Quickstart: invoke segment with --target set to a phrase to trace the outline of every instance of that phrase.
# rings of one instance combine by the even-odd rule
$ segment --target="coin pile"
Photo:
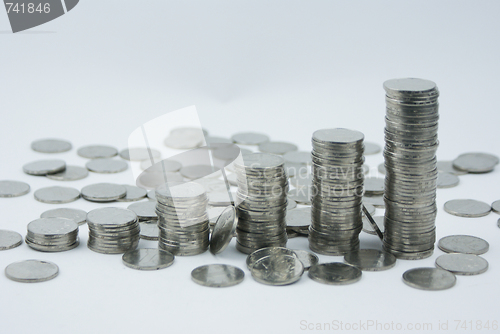
[[[326,255],[340,255],[357,250],[359,246],[359,234],[363,227],[361,209],[364,177],[363,168],[364,135],[360,132],[351,130],[338,128],[339,129],[325,129],[314,132],[312,139],[313,180],[311,202],[311,226],[309,230],[309,248],[315,252]]]
[[[78,234],[78,224],[72,220],[64,218],[40,218],[29,223],[27,229],[26,244],[33,249],[45,252],[59,252],[73,249],[79,245]]]
[[[234,164],[237,175],[238,190],[236,196],[238,222],[237,227],[237,249],[245,254],[249,254],[256,250],[264,247],[285,246],[287,242],[286,225],[285,221],[287,205],[288,177],[284,167],[284,159],[279,156],[267,153],[255,153],[236,160]]]
[[[438,145],[438,98],[439,94],[435,82],[419,79],[410,78],[389,80],[384,83],[386,93],[386,111],[385,148],[384,152],[386,173],[384,198],[386,207],[385,216],[384,249],[399,258],[408,259],[418,259],[428,257],[433,253],[435,238],[435,220],[437,211],[436,200],[437,163],[436,152]]]
[[[140,229],[137,217],[133,211],[126,209],[114,207],[108,207],[91,210],[87,215],[87,222],[89,230],[88,248],[96,252],[108,254],[119,254],[136,248],[139,242],[139,237]]]
[[[183,183],[179,182],[172,182],[159,186],[156,190],[156,212],[158,216],[159,238],[159,248],[170,252],[175,255],[194,255],[202,253],[206,251],[209,245],[209,218],[207,212],[208,197],[204,188],[202,185],[192,182]]]

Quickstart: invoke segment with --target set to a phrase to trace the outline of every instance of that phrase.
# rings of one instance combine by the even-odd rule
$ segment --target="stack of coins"
[[[279,156],[267,153],[255,153],[236,160],[234,164],[237,174],[238,191],[236,195],[238,221],[237,226],[237,241],[236,246],[239,251],[249,254],[258,249],[265,247],[280,246],[284,247],[287,243],[286,224],[286,217],[288,182],[288,177],[284,167],[284,159]]]
[[[435,220],[437,211],[436,200],[436,182],[438,173],[437,168],[436,152],[438,145],[438,99],[439,93],[435,83],[427,80],[409,78],[389,80],[384,83],[384,88],[386,92],[386,110],[385,147],[384,153],[386,174],[384,199],[386,208],[385,215],[384,249],[401,259],[419,259],[427,257],[433,253],[435,238]]]
[[[112,207],[108,207],[91,210],[87,215],[87,222],[89,230],[88,248],[96,252],[108,254],[119,254],[136,248],[139,242],[139,237],[140,229],[136,214],[132,211],[127,209]]]
[[[315,252],[327,255],[340,255],[359,249],[359,234],[362,229],[362,215],[361,211],[364,177],[363,168],[364,136],[361,132],[340,128],[338,129],[325,129],[314,132],[312,140],[313,182],[312,189],[311,226],[309,230],[309,248]]]
[[[72,220],[64,218],[40,218],[28,223],[26,239],[25,240],[28,246],[36,250],[46,252],[58,252],[73,249],[79,245],[78,234],[78,224]]]
[[[170,182],[158,187],[155,192],[157,201],[156,212],[158,216],[159,238],[159,248],[170,252],[175,255],[186,256],[199,254],[204,252],[208,249],[209,243],[209,218],[207,212],[208,197],[203,186],[199,184],[192,182],[183,183],[179,182]]]

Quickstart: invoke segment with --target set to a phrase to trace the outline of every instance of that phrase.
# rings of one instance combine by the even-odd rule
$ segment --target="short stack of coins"
[[[364,177],[363,168],[364,136],[361,132],[340,128],[336,129],[325,129],[314,132],[312,139],[313,182],[312,186],[311,209],[311,225],[309,231],[309,248],[315,252],[327,255],[341,255],[359,249],[359,234],[362,229],[362,216],[361,211]]]
[[[28,223],[26,239],[25,240],[28,246],[36,250],[46,252],[58,252],[73,249],[79,245],[78,234],[79,229],[77,223],[71,219],[61,218],[40,218]]]
[[[96,252],[108,254],[120,254],[134,249],[138,246],[140,229],[138,222],[137,216],[133,211],[126,209],[114,207],[108,207],[91,210],[87,215],[87,222],[89,230],[88,248]]]
[[[155,191],[157,203],[156,212],[158,216],[159,238],[159,248],[170,252],[175,255],[185,256],[201,254],[207,250],[209,245],[209,218],[207,212],[208,198],[205,190],[202,185],[192,182],[180,183],[182,182],[171,182],[160,186]]]
[[[286,223],[286,217],[288,182],[288,177],[284,167],[284,159],[279,156],[267,153],[255,153],[238,158],[234,164],[236,170],[238,189],[236,197],[238,221],[237,226],[237,239],[236,248],[245,254],[249,254],[258,249],[266,247],[279,246],[283,247],[287,244]]]
[[[386,92],[386,111],[385,148],[384,153],[386,174],[385,181],[385,190],[384,249],[401,259],[420,259],[432,255],[435,241],[436,195],[437,167],[436,152],[438,145],[438,99],[439,93],[435,83],[427,80],[409,78],[389,80],[384,83],[384,88]]]

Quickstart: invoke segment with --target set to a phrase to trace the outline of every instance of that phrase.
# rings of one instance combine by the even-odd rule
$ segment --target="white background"
[[[483,1],[116,1],[82,0],[71,12],[54,21],[22,33],[11,34],[7,15],[0,13],[0,158],[0,179],[20,179],[31,184],[32,192],[24,197],[0,200],[1,228],[15,230],[24,235],[27,224],[55,205],[39,203],[33,199],[33,190],[59,182],[23,174],[21,165],[47,156],[30,150],[30,142],[41,137],[60,137],[72,141],[74,150],[55,156],[82,166],[86,160],[77,156],[75,148],[96,142],[126,148],[128,135],[142,123],[174,110],[195,104],[202,124],[214,136],[228,137],[239,131],[257,131],[269,134],[273,140],[295,141],[302,150],[310,150],[311,133],[318,128],[346,127],[362,131],[368,140],[383,144],[384,110],[383,80],[398,77],[420,77],[436,81],[440,91],[440,160],[449,160],[466,151],[486,151],[500,156],[498,142],[500,74],[499,50],[500,30],[500,3]],[[38,253],[25,246],[0,253],[0,269],[17,260],[36,258],[57,262],[61,274],[54,280],[38,284],[20,284],[0,276],[0,328],[2,333],[131,333],[189,333],[195,330],[211,333],[287,333],[308,332],[300,325],[341,321],[411,324],[432,323],[434,333],[440,323],[449,322],[449,332],[454,332],[456,319],[473,323],[499,321],[498,310],[499,283],[498,246],[500,239],[496,213],[477,219],[458,218],[445,213],[441,206],[449,199],[472,198],[490,203],[500,198],[498,187],[500,179],[498,168],[491,174],[462,176],[459,187],[438,190],[437,235],[470,234],[487,239],[491,250],[483,256],[491,265],[487,273],[470,277],[459,276],[455,288],[437,293],[407,288],[400,276],[409,268],[434,265],[435,258],[443,253],[437,249],[432,257],[421,261],[398,261],[396,267],[386,272],[364,273],[361,282],[348,286],[327,286],[311,281],[306,275],[295,285],[273,288],[254,282],[244,265],[245,256],[234,249],[234,240],[227,252],[215,257],[208,253],[193,257],[178,257],[171,268],[154,272],[140,272],[122,266],[120,256],[96,254],[86,248],[87,227],[80,228],[81,247],[65,253]],[[245,269],[246,279],[239,286],[223,289],[202,288],[191,281],[190,270],[208,262],[233,264]],[[100,181],[134,183],[130,172],[113,175],[91,175],[83,180],[62,184],[79,188]],[[101,205],[80,200],[63,206],[90,210]],[[379,247],[378,239],[362,233],[362,247]],[[307,239],[290,239],[288,247],[307,249]],[[384,159],[381,154],[367,157],[367,164],[374,168]],[[322,261],[341,261],[341,257],[320,257]],[[141,240],[141,247],[155,245]]]

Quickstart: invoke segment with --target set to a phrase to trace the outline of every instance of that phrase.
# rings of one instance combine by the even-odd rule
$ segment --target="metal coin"
[[[259,133],[249,132],[246,132],[242,133],[238,133],[232,136],[231,138],[234,143],[245,145],[258,145],[269,141],[269,137],[266,135]]]
[[[207,165],[192,165],[190,166],[183,166],[180,171],[180,174],[186,178],[193,180],[199,179],[215,173],[219,170],[213,166]]]
[[[349,264],[354,266],[364,271],[380,271],[389,269],[395,266],[396,262],[396,257],[389,253],[382,251],[374,249],[361,249],[351,253],[346,254],[344,257],[344,261]]]
[[[214,192],[210,192],[206,195],[208,195],[208,204],[212,206],[225,206],[232,205],[236,196],[237,195],[233,192],[229,192],[215,191]]]
[[[224,145],[215,145],[218,144],[231,144],[233,143],[232,140],[226,138],[210,136],[206,136],[208,137],[205,137],[205,140],[207,147],[213,147],[218,148],[226,146]]]
[[[372,215],[376,212],[376,210],[375,206],[374,206],[370,204],[364,204],[365,207],[371,216]]]
[[[154,189],[163,184],[167,182],[179,182],[184,180],[181,174],[177,173],[149,172],[145,171],[140,174],[136,181],[136,183],[139,187],[149,189]]]
[[[297,203],[293,200],[292,199],[288,199],[287,202],[287,210],[292,210],[296,208],[297,207]]]
[[[137,220],[137,215],[133,211],[126,209],[122,208],[110,207],[105,207],[92,210],[87,214],[87,222],[89,223],[89,227],[94,225],[107,227],[106,226],[111,228],[135,226],[133,226]]]
[[[376,235],[378,235],[377,234],[370,223],[367,217],[365,215],[362,219],[363,223],[363,226],[362,231],[369,234]],[[372,218],[374,219],[379,229],[383,234],[384,230],[384,216],[373,216]]]
[[[90,201],[99,202],[107,202],[114,201],[125,196],[127,191],[125,187],[121,185],[110,183],[99,183],[95,184],[89,185],[81,189],[81,194],[83,198]]]
[[[151,161],[150,159],[146,159],[146,160],[141,161],[140,165],[141,169],[146,170],[149,172],[172,173],[176,172],[180,170],[182,166],[180,162],[172,160],[165,159],[160,161],[155,161],[153,165],[152,166]]]
[[[46,281],[50,280],[54,278],[58,275],[59,269],[57,265],[51,262],[38,260],[26,260],[17,262],[11,264],[6,267],[5,272],[6,277],[14,281],[26,283],[33,283]]]
[[[63,171],[66,167],[66,163],[61,160],[39,160],[24,165],[23,170],[26,174],[35,175],[44,175],[57,173]]]
[[[454,286],[456,282],[456,278],[454,274],[439,268],[415,268],[407,271],[403,274],[403,279],[404,283],[411,287],[424,290],[442,290],[450,288]]]
[[[311,164],[312,162],[311,152],[303,151],[291,151],[293,152],[288,152],[283,155],[283,157],[285,160],[285,162],[300,164]]]
[[[385,202],[383,196],[364,196],[363,199],[363,204],[368,204],[372,205],[376,208],[385,208]]]
[[[308,205],[312,204],[311,203],[311,197],[310,190],[307,188],[300,188],[296,189],[293,189],[289,191],[287,195],[289,199],[293,200],[299,204]]]
[[[304,266],[304,270],[309,270],[310,267],[317,264],[319,262],[319,258],[314,254],[310,252],[303,250],[293,250],[293,251],[297,257],[302,263]]]
[[[143,222],[139,223],[140,227],[140,238],[142,239],[149,240],[158,241],[159,237],[159,229],[157,225],[156,221],[145,221],[147,222]]]
[[[174,261],[174,255],[169,252],[164,250],[147,248],[140,249],[130,250],[123,254],[122,259],[124,265],[130,268],[138,270],[157,270],[166,268],[172,265]]]
[[[91,145],[83,147],[82,146],[79,150],[78,148],[77,154],[82,157],[90,159],[106,158],[110,158],[115,156],[118,154],[118,150],[116,148],[108,146],[100,145]]]
[[[450,214],[461,217],[481,217],[485,216],[489,214],[491,210],[491,206],[488,204],[480,201],[469,199],[459,199],[455,200],[450,200],[444,204],[444,210]]]
[[[213,192],[226,192],[227,194],[227,190],[226,183],[222,180],[218,179],[209,177],[206,177],[198,179],[192,181],[192,182],[200,184],[204,187],[206,192],[208,193]]]
[[[360,280],[362,276],[361,270],[353,266],[347,264],[336,262],[331,263],[318,264],[314,265],[309,269],[308,276],[313,280],[324,284],[335,285],[342,285],[351,284],[356,282]]]
[[[311,209],[312,208],[309,207],[305,208],[298,208],[286,214],[286,222],[287,226],[292,227],[307,227],[311,225]]]
[[[372,155],[381,152],[381,146],[375,143],[371,142],[366,142],[365,140],[364,145],[364,155]]]
[[[228,207],[212,207],[207,210],[207,214],[209,218],[210,222],[210,225],[215,225],[215,224],[220,216],[226,209]]]
[[[500,200],[496,200],[498,201],[493,202],[491,206],[492,210],[493,211],[497,213],[500,213]]]
[[[377,168],[377,169],[379,173],[384,175],[386,174],[385,163],[382,163],[378,165]]]
[[[486,253],[489,249],[489,244],[484,240],[480,238],[472,236],[466,235],[454,235],[441,238],[438,243],[438,248],[447,253],[456,253],[471,254],[480,255]]]
[[[259,151],[267,153],[282,155],[288,152],[298,151],[298,147],[294,144],[285,142],[266,142],[268,143],[263,143],[259,145]]]
[[[384,195],[385,181],[383,178],[370,177],[368,177],[364,179],[364,189],[367,196],[371,196]]]
[[[247,268],[250,269],[254,266],[257,261],[263,258],[268,256],[281,255],[285,255],[296,256],[295,252],[293,250],[283,247],[266,247],[257,250],[248,255],[246,260]]]
[[[191,273],[192,280],[196,283],[203,286],[212,287],[228,287],[236,285],[242,282],[244,278],[244,272],[240,268],[233,266],[221,264],[209,264],[211,265],[206,265],[195,268]]]
[[[65,152],[71,150],[72,146],[70,142],[64,140],[58,139],[40,139],[42,140],[33,141],[31,144],[31,148],[35,151],[43,153],[58,153]]]
[[[17,247],[22,244],[22,236],[18,233],[13,231],[5,230],[0,230],[0,250],[6,250],[11,249]]]
[[[51,187],[47,187],[39,189],[34,192],[34,197],[37,201],[45,203],[56,204],[68,203],[75,201],[80,198],[80,193],[77,189],[68,187],[53,186]]]
[[[144,201],[142,202],[134,203],[128,206],[127,209],[132,211],[136,214],[139,219],[143,219],[148,220],[154,218],[152,219],[157,219],[156,208],[156,203],[154,202],[148,201]]]
[[[437,188],[450,188],[454,187],[458,185],[460,180],[459,180],[458,176],[455,175],[450,173],[443,172],[439,172],[438,174],[437,183],[436,181]]]
[[[122,202],[138,201],[146,197],[147,193],[145,189],[137,187],[138,186],[123,185],[126,189],[126,196],[118,199],[116,200]]]
[[[467,172],[456,169],[453,165],[452,161],[439,161],[438,159],[437,164],[438,171],[448,173],[459,176],[459,175],[463,175],[467,174]]]
[[[30,190],[30,186],[26,183],[19,181],[3,180],[1,181],[0,182],[0,198],[18,197],[27,194]]]
[[[143,161],[147,159],[151,159],[156,160],[160,158],[161,154],[158,150],[154,149],[146,148],[128,148],[130,149],[125,149],[119,152],[120,157],[126,160],[131,161]]]
[[[250,269],[253,278],[259,283],[276,286],[287,285],[297,282],[301,277],[304,271],[304,266],[300,260],[295,256],[279,254],[275,254],[261,258],[255,262],[255,263]]]
[[[203,135],[196,134],[192,133],[193,134],[179,136],[175,136],[169,135],[164,141],[165,146],[176,149],[191,149],[196,148],[202,145],[204,140]]]
[[[438,257],[435,262],[436,266],[440,268],[450,272],[456,275],[475,275],[483,273],[487,271],[488,267],[488,262],[483,258],[479,256],[472,254],[446,254]]]
[[[494,168],[499,162],[499,158],[493,155],[485,153],[475,153],[468,153],[462,154],[453,161],[453,166],[457,169],[471,173],[484,173],[491,172]]]
[[[53,180],[64,181],[73,181],[82,179],[88,176],[88,170],[85,168],[77,166],[66,166],[65,170],[61,172],[52,174],[47,174],[46,177]]]
[[[210,244],[209,249],[212,254],[218,254],[222,252],[226,249],[234,235],[236,230],[236,212],[234,207],[231,205],[226,207],[217,220],[213,231],[210,238]]]
[[[90,171],[97,173],[103,173],[107,174],[112,173],[116,173],[124,171],[128,168],[127,162],[119,160],[111,159],[107,159],[102,158],[98,159],[93,159],[86,164],[86,168]]]
[[[410,95],[417,94],[423,94],[433,92],[437,88],[435,83],[431,81],[422,79],[414,78],[402,78],[400,79],[394,79],[388,80],[383,83],[383,86],[386,91],[391,93],[410,94]]]
[[[58,208],[43,212],[40,216],[42,218],[64,218],[72,220],[79,225],[82,225],[86,223],[86,218],[87,214],[84,210],[68,208]]]

